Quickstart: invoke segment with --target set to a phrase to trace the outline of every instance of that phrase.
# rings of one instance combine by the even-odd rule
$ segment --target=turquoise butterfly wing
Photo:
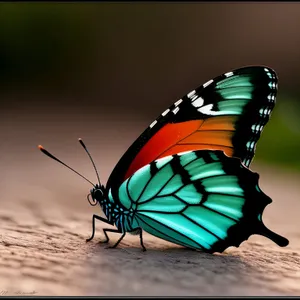
[[[251,171],[242,165],[239,159],[226,156],[222,151],[199,150],[168,156],[154,161],[138,170],[122,184],[118,192],[119,201],[127,210],[134,212],[130,219],[124,220],[124,224],[134,228],[141,228],[152,235],[189,248],[200,249],[209,252],[223,252],[228,246],[238,246],[252,234],[261,234],[271,239],[280,246],[288,245],[288,240],[269,230],[262,222],[262,215],[264,208],[273,201],[262,192],[258,185],[259,175]]]

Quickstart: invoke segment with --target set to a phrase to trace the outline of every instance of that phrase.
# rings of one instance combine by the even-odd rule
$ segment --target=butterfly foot
[[[86,239],[86,242],[90,242],[93,238],[93,237]]]
[[[142,252],[146,252],[148,250],[145,248],[146,247],[142,248]]]

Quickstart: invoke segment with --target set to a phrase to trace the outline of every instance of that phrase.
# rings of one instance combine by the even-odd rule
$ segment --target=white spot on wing
[[[200,97],[198,98],[192,102],[192,105],[195,107],[201,107],[204,103],[204,99]]]
[[[167,109],[160,115],[165,116],[167,114],[169,114],[167,113],[171,110],[169,109]]]
[[[233,72],[230,72],[223,74],[227,77],[229,77],[233,75]]]
[[[203,106],[198,109],[198,111],[204,114],[211,115],[218,115],[222,114],[222,112],[216,111],[212,111],[211,109],[213,108],[213,104],[210,104]]]
[[[157,121],[156,119],[155,121],[154,121],[150,124],[150,128],[152,128],[155,124],[156,126]]]
[[[173,104],[176,106],[177,106],[184,100],[180,99],[178,101]]]
[[[270,94],[269,96],[268,94],[268,99],[271,101],[269,102],[274,101],[275,101],[275,95],[274,94]]]
[[[187,95],[188,98],[190,98],[197,92],[194,90],[189,93]]]
[[[203,85],[204,88],[210,85],[213,81],[214,80],[210,80],[204,84]]]
[[[175,114],[179,111],[179,108],[177,106],[172,112]]]

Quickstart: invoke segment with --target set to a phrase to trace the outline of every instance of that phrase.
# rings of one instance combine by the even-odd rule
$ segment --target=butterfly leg
[[[126,234],[126,232],[124,232],[120,238],[113,246],[109,246],[108,248],[116,248],[125,236]],[[146,251],[146,249],[143,243],[142,231],[143,230],[139,229],[140,242],[142,247],[142,251]],[[103,230],[107,238],[107,242],[109,239],[107,235],[106,232],[116,232],[121,233],[118,229],[114,230],[115,229],[105,229]],[[135,231],[134,229],[133,231]]]
[[[126,233],[127,232],[124,232],[117,242],[112,246],[107,247],[110,248],[116,248],[123,238],[125,237]],[[118,230],[117,232],[119,232]]]
[[[113,225],[113,223],[109,221],[108,220],[103,218],[99,216],[94,214],[92,220],[93,227],[92,230],[92,234],[90,238],[85,240],[87,241],[85,242],[87,242],[91,241],[94,237],[95,231],[95,221],[96,219],[108,224]],[[104,232],[106,236],[107,240],[108,238],[108,237],[106,233]]]
[[[123,233],[118,230],[120,229],[103,229],[103,232],[106,238],[106,240],[104,241],[100,241],[100,243],[107,243],[109,242],[109,238],[107,234],[107,232],[108,232]]]
[[[140,243],[142,247],[142,251],[146,251],[146,249],[143,243],[142,229],[140,229],[140,234],[139,232],[140,239]]]

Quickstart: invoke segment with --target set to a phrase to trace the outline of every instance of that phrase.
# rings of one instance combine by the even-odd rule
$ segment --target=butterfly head
[[[91,192],[87,195],[87,199],[90,204],[90,205],[94,206],[98,203],[101,205],[105,200],[105,187],[102,185],[100,185],[96,184],[94,188],[89,191]]]

